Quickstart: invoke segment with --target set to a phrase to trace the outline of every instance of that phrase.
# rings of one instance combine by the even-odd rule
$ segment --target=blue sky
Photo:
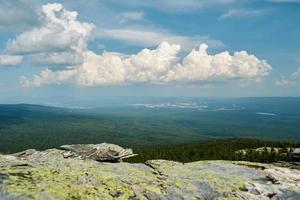
[[[116,0],[95,0],[85,1],[81,0],[51,1],[17,0],[13,1],[3,0],[0,5],[0,102],[40,102],[49,99],[71,98],[76,99],[95,99],[104,96],[198,96],[202,97],[213,96],[228,97],[251,96],[300,96],[300,1],[296,0],[239,0],[187,0],[183,1],[167,0],[124,0],[121,4]]]

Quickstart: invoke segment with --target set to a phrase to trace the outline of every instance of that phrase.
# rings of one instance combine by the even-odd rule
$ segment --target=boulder
[[[90,159],[98,161],[118,162],[121,161],[126,158],[132,157],[138,155],[133,153],[132,149],[126,149],[114,144],[103,143],[99,144],[82,144],[68,145],[64,145],[60,146],[60,149],[67,151],[62,154],[66,157],[75,156],[81,157],[83,159]]]

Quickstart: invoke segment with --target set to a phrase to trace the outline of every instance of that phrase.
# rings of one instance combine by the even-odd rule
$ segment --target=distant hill
[[[0,151],[14,152],[30,148],[45,149],[59,146],[63,144],[78,143],[94,143],[109,142],[125,146],[138,146],[158,144],[170,144],[191,143],[199,141],[229,138],[250,138],[283,141],[300,141],[300,98],[249,98],[225,99],[180,98],[150,98],[114,100],[113,105],[103,104],[93,107],[87,105],[85,109],[80,105],[73,104],[66,108],[25,104],[13,104],[0,105]]]

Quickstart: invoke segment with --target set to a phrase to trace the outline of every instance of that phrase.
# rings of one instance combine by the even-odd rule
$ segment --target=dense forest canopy
[[[185,103],[180,103],[183,99],[164,98],[163,101],[149,98],[142,101],[142,105],[130,100],[125,101],[118,105],[108,105],[91,109],[87,108],[65,108],[24,104],[14,105],[0,105],[0,152],[11,153],[33,148],[40,150],[51,148],[56,148],[63,144],[96,143],[108,142],[131,148],[140,155],[128,161],[142,162],[146,160],[158,158],[176,160],[184,162],[207,159],[220,159],[261,161],[270,162],[276,160],[285,159],[266,152],[263,157],[253,152],[248,152],[247,156],[238,155],[236,151],[240,149],[248,149],[262,147],[299,147],[300,131],[299,98],[269,98],[210,100],[184,99]]]

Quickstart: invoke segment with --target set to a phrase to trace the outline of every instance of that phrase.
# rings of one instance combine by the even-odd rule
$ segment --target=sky
[[[121,4],[116,0],[55,0],[1,0],[0,5],[0,103],[19,102],[34,103],[54,99],[58,101],[66,98],[84,100],[100,98],[106,96],[180,96],[213,97],[300,96],[300,0],[294,0],[170,0],[123,0]]]

